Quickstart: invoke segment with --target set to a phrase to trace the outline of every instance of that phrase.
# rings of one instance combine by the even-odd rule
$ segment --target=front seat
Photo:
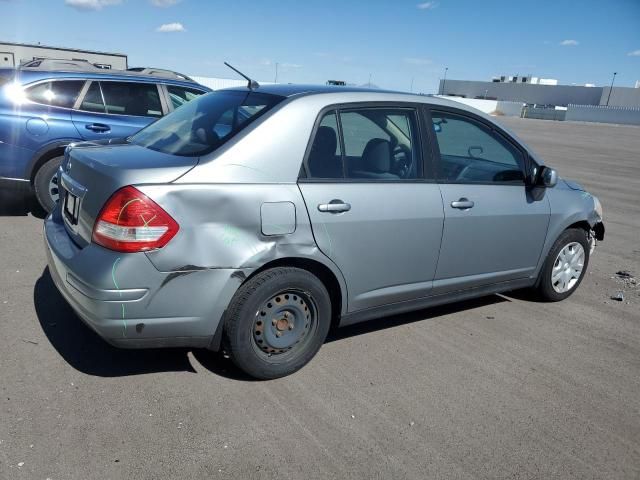
[[[319,126],[309,155],[308,164],[309,173],[311,177],[320,178],[342,178],[343,176],[341,157],[335,154],[337,146],[337,135],[333,128],[326,126]]]
[[[361,178],[365,178],[396,179],[400,177],[390,172],[391,168],[391,143],[387,140],[378,138],[374,138],[367,143],[362,154],[362,170],[354,171],[354,176]]]

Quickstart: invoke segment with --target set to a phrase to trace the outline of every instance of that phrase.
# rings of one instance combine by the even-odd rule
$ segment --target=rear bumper
[[[159,272],[143,253],[125,254],[111,251],[93,244],[80,248],[73,242],[66,231],[58,209],[44,221],[44,235],[50,273],[57,288],[79,317],[99,335],[114,346],[128,348],[181,347],[210,347],[224,312],[244,275],[233,275],[238,270],[226,269],[200,269],[175,272]]]

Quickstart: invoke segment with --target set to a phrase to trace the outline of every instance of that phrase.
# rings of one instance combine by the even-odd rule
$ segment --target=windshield
[[[282,97],[250,91],[218,91],[201,96],[183,105],[170,114],[153,123],[130,138],[131,143],[165,153],[182,156],[200,156],[213,151],[272,107],[284,99]]]

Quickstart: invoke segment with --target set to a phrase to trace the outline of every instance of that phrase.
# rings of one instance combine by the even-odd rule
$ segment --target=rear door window
[[[27,88],[26,93],[28,99],[39,104],[48,105],[57,107],[72,108],[85,82],[81,80],[60,80],[41,83]]]
[[[205,93],[203,91],[196,89],[183,87],[172,85],[166,85],[167,91],[169,95],[173,108],[175,109],[192,100]]]
[[[162,107],[157,85],[149,83],[119,82],[99,82],[101,87],[107,113],[112,114],[136,116],[158,117],[162,117]]]
[[[422,169],[422,157],[420,147],[417,111],[412,108],[376,107],[342,110],[337,113],[332,111],[325,114],[316,132],[309,154],[306,167],[309,177],[318,179],[343,178],[355,181],[392,181],[413,180],[423,178]]]
[[[337,117],[336,111],[330,111],[323,116],[316,132],[307,160],[307,171],[310,178],[322,179],[339,178],[344,178],[342,158],[342,149],[339,141]]]
[[[102,113],[106,113],[106,111],[101,91],[99,82],[93,81],[89,87],[84,97],[80,106],[80,110],[91,112]]]

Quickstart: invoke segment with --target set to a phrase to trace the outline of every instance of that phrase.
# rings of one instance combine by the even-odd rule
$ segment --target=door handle
[[[348,211],[351,209],[351,205],[342,201],[343,200],[335,199],[326,204],[319,204],[317,209],[321,212],[339,213]]]
[[[467,198],[463,197],[456,201],[451,202],[451,207],[454,208],[464,210],[472,208],[474,206],[474,202],[467,199]]]
[[[85,128],[92,131],[99,133],[105,133],[110,131],[110,127],[107,125],[99,123],[91,123],[93,124],[89,124],[85,125]]]

